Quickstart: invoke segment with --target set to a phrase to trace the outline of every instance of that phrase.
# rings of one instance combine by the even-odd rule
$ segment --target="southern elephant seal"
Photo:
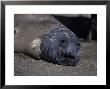
[[[20,52],[25,53],[35,58],[36,59],[42,59],[49,62],[56,64],[66,65],[70,66],[74,66],[78,64],[79,58],[80,43],[79,39],[75,34],[62,24],[53,17],[54,16],[49,15],[45,15],[25,14],[15,14],[14,17],[14,33],[15,31],[14,38],[14,51],[16,52]]]

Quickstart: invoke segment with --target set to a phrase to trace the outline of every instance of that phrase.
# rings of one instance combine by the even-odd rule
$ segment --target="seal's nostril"
[[[71,55],[71,52],[68,52],[68,55]]]
[[[65,57],[75,59],[75,55],[73,55],[70,51],[66,53],[68,54],[65,55]]]

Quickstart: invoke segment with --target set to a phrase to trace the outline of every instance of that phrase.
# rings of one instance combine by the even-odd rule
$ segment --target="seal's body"
[[[14,43],[15,49],[14,47],[15,52],[22,52],[32,56],[33,57],[39,59],[37,58],[43,59],[50,62],[57,64],[68,65],[75,65],[78,63],[79,59],[79,54],[80,44],[79,40],[76,35],[67,28],[54,18],[50,15],[37,15],[27,14],[29,15],[23,14],[16,14],[14,18],[14,22],[15,22],[14,26],[15,30],[14,41],[15,41]]]

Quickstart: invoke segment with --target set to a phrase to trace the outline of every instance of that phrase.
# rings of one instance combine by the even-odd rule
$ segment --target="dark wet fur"
[[[77,65],[79,60],[79,56],[80,42],[77,36],[72,32],[66,28],[64,28],[58,27],[60,28],[56,28],[53,30],[48,34],[44,35],[41,42],[41,47],[40,45],[41,52],[40,57],[46,61],[56,64],[71,66],[75,66]]]

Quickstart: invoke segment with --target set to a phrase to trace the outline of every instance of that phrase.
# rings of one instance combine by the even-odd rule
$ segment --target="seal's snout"
[[[72,52],[70,51],[66,53],[68,54],[66,55],[72,56]]]
[[[75,55],[71,52],[73,51],[67,51],[64,55],[65,58],[68,58],[75,59]]]
[[[71,59],[75,59],[78,51],[76,46],[72,44],[74,44],[74,42],[69,42],[66,48],[66,54],[67,56],[73,58]]]

